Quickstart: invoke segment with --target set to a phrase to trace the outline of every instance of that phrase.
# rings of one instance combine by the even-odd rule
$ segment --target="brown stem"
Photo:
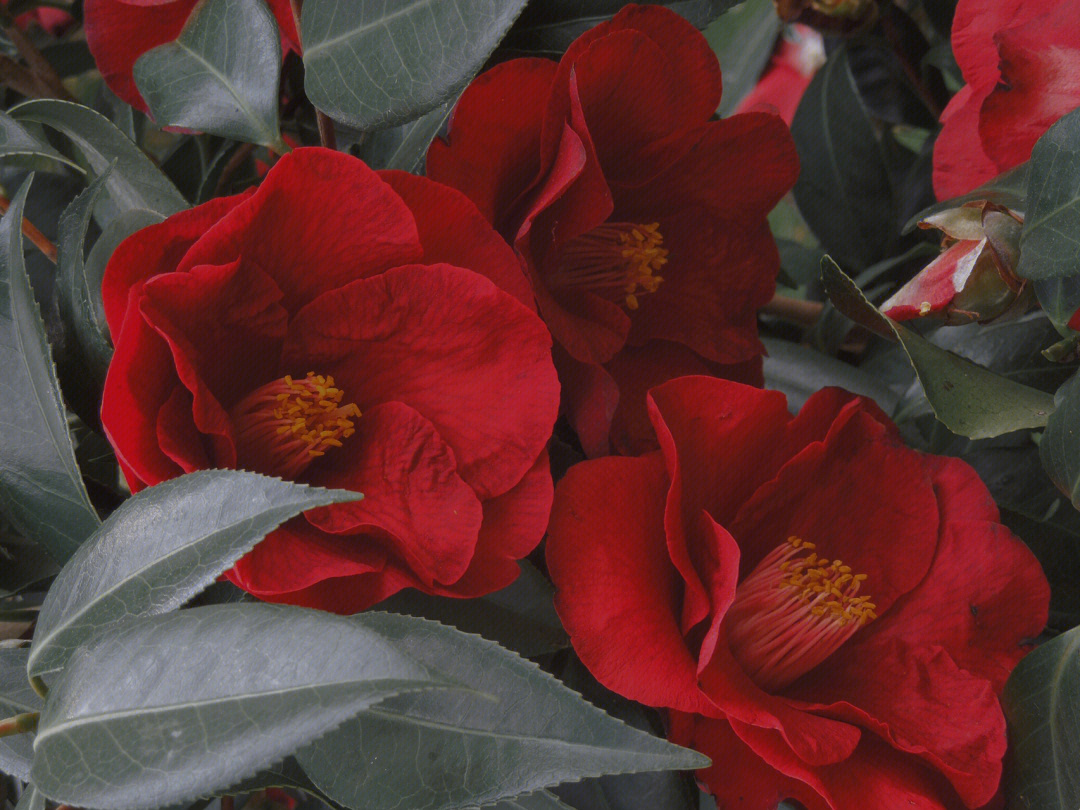
[[[819,302],[802,300],[779,295],[774,295],[773,299],[764,306],[761,311],[797,325],[807,327],[815,325],[825,306]]]
[[[0,738],[7,736],[11,736],[34,731],[36,729],[39,717],[39,713],[35,712],[30,712],[17,715],[0,721]]]
[[[67,101],[77,101],[63,84],[62,79],[50,63],[25,34],[16,25],[4,26],[5,32],[29,67],[32,74],[38,81],[44,90],[47,96]]]
[[[24,217],[22,221],[22,231],[25,237],[39,249],[53,264],[57,264],[57,246],[50,240],[37,228]],[[11,205],[10,200],[0,193],[0,213],[6,213]]]
[[[4,54],[0,54],[0,82],[23,96],[30,98],[43,97],[43,89],[40,83],[29,70]]]
[[[336,136],[332,119],[322,111],[315,107],[316,116],[321,146],[331,149],[336,149]],[[289,0],[293,16],[298,38],[301,36],[301,13],[303,0]]]
[[[213,196],[220,196],[223,194],[228,182],[236,172],[243,164],[247,157],[253,152],[255,145],[250,143],[243,143],[236,151],[223,168],[221,173],[215,186]]]
[[[221,810],[235,810],[235,797],[231,796],[222,796],[220,802]]]

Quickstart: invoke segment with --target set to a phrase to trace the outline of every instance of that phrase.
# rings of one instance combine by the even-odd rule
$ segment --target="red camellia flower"
[[[583,662],[604,686],[637,701],[670,710],[670,738],[706,753],[715,763],[699,775],[724,809],[773,810],[780,799],[793,798],[810,810],[937,810],[984,807],[997,792],[1006,744],[1005,722],[997,697],[1008,675],[1047,620],[1050,587],[1029,550],[1001,524],[995,504],[974,471],[961,460],[922,454],[904,447],[894,426],[874,403],[832,388],[819,392],[792,418],[782,394],[713,378],[687,376],[652,389],[648,409],[662,449],[636,458],[607,457],[574,465],[557,487],[547,546],[549,570],[557,588],[556,607]]]
[[[720,65],[703,36],[681,17],[661,7],[628,5],[611,20],[579,36],[559,63],[533,58],[506,61],[476,78],[457,103],[446,141],[436,140],[428,153],[428,176],[464,191],[517,249],[525,264],[540,311],[554,337],[566,411],[589,455],[609,452],[609,437],[618,450],[631,451],[651,441],[643,397],[648,386],[684,373],[714,373],[760,383],[762,346],[757,337],[756,310],[771,298],[780,261],[765,216],[794,182],[799,164],[788,129],[777,116],[760,112],[711,121],[721,95]]]
[[[452,596],[476,596],[505,586],[518,575],[517,561],[537,546],[546,526],[553,491],[545,449],[558,409],[558,384],[550,356],[551,338],[531,305],[528,286],[512,251],[463,195],[447,187],[401,172],[374,173],[356,158],[322,148],[303,148],[283,156],[256,190],[208,202],[138,232],[120,244],[107,265],[103,286],[105,314],[116,348],[103,393],[102,422],[133,491],[199,468],[240,468],[315,485],[361,491],[363,501],[308,511],[271,534],[227,575],[234,583],[261,598],[346,612],[362,609],[406,586]]]
[[[939,200],[961,195],[1028,159],[1035,143],[1059,118],[1080,105],[1080,26],[1080,0],[959,0],[954,19],[952,37],[954,53],[967,83],[952,99],[942,115],[943,128],[934,148],[934,187]]]
[[[121,99],[146,113],[147,107],[133,80],[133,65],[145,51],[176,40],[199,0],[84,0],[84,20],[87,43],[99,70],[108,87]],[[266,0],[275,16],[285,49],[299,50],[299,39],[289,0]]]

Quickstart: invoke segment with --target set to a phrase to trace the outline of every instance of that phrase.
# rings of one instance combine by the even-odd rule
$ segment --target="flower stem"
[[[39,249],[53,264],[57,264],[57,246],[50,240],[37,228],[24,217],[22,223],[22,231],[25,237]],[[10,206],[10,200],[0,193],[0,213],[6,213]]]
[[[43,680],[38,676],[32,676],[28,679],[33,690],[43,699],[47,697],[48,689]]]
[[[805,327],[813,326],[820,317],[825,305],[819,302],[803,300],[780,295],[774,295],[773,299],[762,308],[763,313],[775,316],[785,321]]]
[[[0,720],[0,737],[11,736],[24,733],[32,732],[36,730],[39,717],[39,713],[33,712],[20,714],[4,720]]]
[[[16,48],[29,67],[31,73],[41,88],[41,95],[67,101],[77,101],[64,85],[62,79],[48,60],[26,35],[14,24],[4,25],[4,32]]]

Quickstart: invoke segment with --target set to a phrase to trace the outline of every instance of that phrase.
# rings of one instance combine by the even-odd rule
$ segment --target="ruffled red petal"
[[[363,537],[374,533],[388,538],[389,551],[406,562],[419,581],[428,586],[454,583],[464,574],[472,560],[482,519],[482,507],[474,492],[457,474],[455,456],[430,422],[410,407],[398,402],[384,402],[365,412],[357,422],[356,433],[343,440],[344,447],[332,449],[311,465],[302,477],[308,483],[323,487],[353,490],[365,494],[361,501],[321,508],[304,513],[308,522],[321,531],[337,535]]]
[[[240,258],[267,273],[284,293],[283,304],[293,314],[320,294],[395,266],[420,260],[423,252],[412,213],[401,198],[373,171],[358,159],[336,151],[309,146],[286,154],[274,165],[256,191],[219,220],[192,245],[178,267],[181,272],[202,264],[224,264]],[[334,205],[312,206],[312,200],[334,200]]]
[[[535,310],[535,303],[530,283],[516,254],[507,242],[497,234],[471,200],[455,188],[401,171],[383,171],[378,174],[405,202],[414,215],[423,252],[422,259],[425,264],[443,263],[472,270],[490,279],[496,286],[512,295],[528,307]]]
[[[680,578],[671,561],[664,538],[664,505],[668,479],[661,454],[655,453],[635,459],[608,457],[574,465],[557,486],[546,549],[548,568],[556,587],[555,605],[577,653],[593,675],[608,688],[642,703],[700,713],[717,713],[698,688],[696,661],[684,642],[677,612]]]
[[[548,59],[525,58],[507,61],[481,74],[462,93],[451,118],[446,139],[433,141],[427,155],[427,177],[454,187],[465,193],[476,205],[484,216],[512,242],[518,222],[511,215],[517,200],[534,184],[540,169],[540,135],[546,102],[558,64]]]
[[[302,372],[310,367],[333,375],[348,398],[365,410],[381,402],[399,401],[411,406],[435,425],[440,435],[454,451],[460,475],[484,500],[508,491],[521,480],[545,447],[557,414],[559,386],[551,359],[551,339],[537,315],[477,273],[445,265],[399,267],[336,289],[312,302],[294,317],[284,352],[284,365]]]

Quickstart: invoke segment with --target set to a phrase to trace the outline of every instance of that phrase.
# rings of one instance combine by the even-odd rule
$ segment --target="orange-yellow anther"
[[[727,614],[730,649],[749,676],[765,690],[781,689],[822,662],[863,626],[877,618],[876,607],[869,596],[857,595],[868,575],[852,573],[852,569],[841,561],[818,556],[815,545],[793,536],[769,553],[738,586],[735,599]]]
[[[640,306],[639,295],[655,292],[664,279],[659,273],[668,260],[669,249],[662,247],[663,237],[659,229],[659,222],[646,224],[624,223],[606,223],[568,243],[563,250],[558,270],[547,279],[550,288],[582,287],[622,302],[629,310],[636,310]]]
[[[337,388],[332,377],[309,372],[305,378],[295,379],[288,375],[258,388],[234,406],[230,413],[233,421],[239,466],[257,472],[293,479],[316,458],[325,454],[328,447],[342,447],[342,441],[355,433],[355,420],[362,415],[354,403],[343,403],[344,392]]]

